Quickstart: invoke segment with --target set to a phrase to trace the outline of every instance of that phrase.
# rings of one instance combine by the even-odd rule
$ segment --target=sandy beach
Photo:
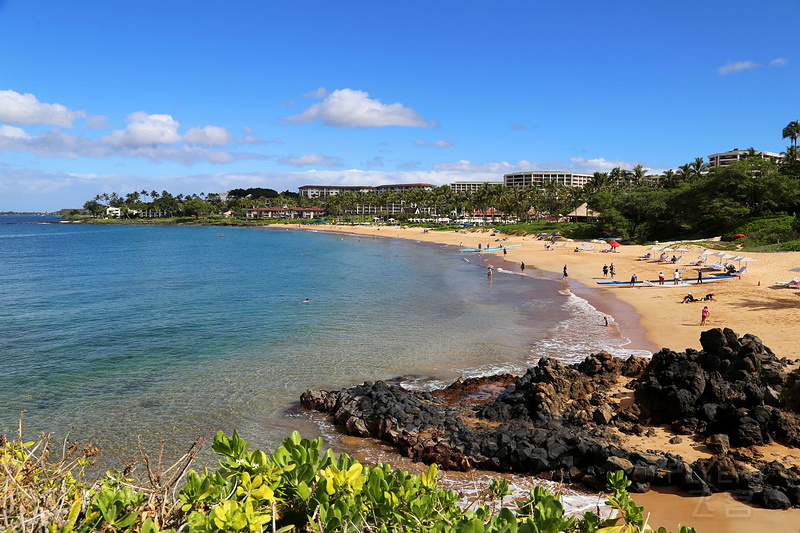
[[[569,289],[609,316],[610,327],[616,327],[631,340],[631,347],[656,351],[663,347],[681,351],[687,348],[701,349],[699,338],[701,331],[717,327],[730,327],[740,336],[749,333],[758,336],[779,358],[800,359],[800,346],[788,332],[800,322],[800,289],[787,288],[775,282],[791,280],[797,273],[789,270],[800,265],[800,253],[747,253],[757,262],[748,262],[746,275],[725,281],[706,282],[701,286],[673,286],[673,271],[686,268],[680,279],[697,279],[698,268],[688,263],[697,260],[704,248],[695,245],[675,244],[671,248],[686,247],[690,252],[670,252],[684,257],[677,265],[637,260],[649,252],[646,246],[621,246],[613,253],[599,252],[607,245],[586,243],[592,250],[574,251],[585,243],[560,241],[548,250],[543,241],[531,236],[491,235],[491,231],[446,232],[411,228],[376,226],[315,226],[315,230],[336,231],[372,237],[395,238],[452,246],[454,250],[491,245],[522,245],[506,250],[480,254],[481,259],[494,267],[518,270],[524,261],[526,274],[560,280],[566,266]],[[800,509],[777,511],[751,507],[737,501],[728,494],[717,494],[703,498],[688,497],[674,491],[652,491],[635,498],[651,515],[650,523],[675,531],[678,523],[695,526],[701,532],[742,532],[769,527],[776,531],[794,531],[800,523]],[[668,443],[669,435],[659,433],[654,437],[642,440],[641,447],[674,451],[691,461],[708,454],[703,446],[684,444],[676,449]],[[598,285],[597,281],[611,281],[603,276],[603,266],[613,264],[616,270],[615,280],[628,281],[634,273],[639,280],[655,280],[662,271],[666,279],[665,286]],[[800,464],[800,451],[765,447],[761,450],[766,460],[773,458],[787,463]],[[713,292],[713,301],[680,303],[689,291],[698,299]],[[702,308],[708,305],[709,315],[705,326],[700,325]],[[714,273],[705,270],[705,278]]]

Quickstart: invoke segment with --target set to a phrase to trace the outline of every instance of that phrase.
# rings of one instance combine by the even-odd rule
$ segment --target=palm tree
[[[691,165],[694,180],[702,177],[707,167],[703,158],[698,156]]]
[[[687,163],[678,167],[676,174],[680,181],[687,182],[691,180],[692,174],[692,169],[691,164]]]
[[[631,170],[633,182],[637,185],[643,185],[645,181],[646,177],[646,169],[640,164],[638,164]]]
[[[782,131],[782,139],[791,138],[792,145],[796,150],[797,146],[798,137],[800,137],[800,121],[795,120],[789,123]]]

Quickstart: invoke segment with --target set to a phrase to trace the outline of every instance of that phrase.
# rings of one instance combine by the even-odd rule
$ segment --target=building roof
[[[566,216],[571,217],[577,217],[596,218],[602,215],[599,212],[589,209],[587,203],[585,202],[578,207]]]

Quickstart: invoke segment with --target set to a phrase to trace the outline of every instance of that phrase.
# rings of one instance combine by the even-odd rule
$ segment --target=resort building
[[[432,184],[420,183],[416,183],[414,184],[405,184],[383,185],[375,187],[375,193],[380,194],[386,192],[404,192],[410,190],[418,189],[425,190],[431,190],[436,187]]]
[[[322,199],[346,192],[361,193],[372,193],[379,194],[385,192],[402,192],[414,189],[432,190],[435,186],[431,184],[420,183],[414,184],[401,184],[381,185],[376,187],[370,186],[331,186],[307,185],[299,187],[298,191],[301,196],[311,199]]]
[[[312,218],[321,217],[324,213],[324,209],[317,207],[311,207],[307,208],[299,207],[258,207],[246,209],[246,218],[251,219],[287,219]]]
[[[747,158],[751,154],[750,150],[741,150],[735,147],[733,150],[726,152],[713,154],[708,156],[709,162],[709,167],[725,167],[737,161]],[[780,154],[771,152],[761,151],[754,151],[755,155],[765,160],[771,160],[777,163],[781,161],[782,157]]]
[[[481,188],[488,185],[503,185],[502,182],[469,181],[463,181],[461,182],[455,182],[450,184],[451,190],[455,193],[464,192],[473,193],[477,191]]]
[[[523,187],[532,186],[542,188],[547,182],[556,182],[567,186],[576,187],[581,187],[590,181],[594,177],[590,174],[583,174],[560,171],[525,171],[504,174],[504,183],[506,187]]]
[[[298,191],[301,196],[311,199],[323,199],[327,197],[332,196],[346,192],[363,193],[373,193],[376,188],[369,186],[331,186],[307,185],[299,187]]]

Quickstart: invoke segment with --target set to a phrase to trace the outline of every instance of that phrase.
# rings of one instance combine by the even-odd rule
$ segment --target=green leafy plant
[[[183,487],[170,500],[160,491],[160,477],[152,475],[146,455],[142,452],[151,479],[146,487],[122,472],[108,473],[103,480],[90,486],[81,480],[84,459],[48,465],[44,443],[0,440],[0,485],[17,504],[6,506],[0,519],[15,529],[24,520],[52,533],[87,533],[91,531],[166,533],[265,532],[343,532],[347,531],[457,533],[620,533],[654,531],[645,521],[642,507],[635,505],[627,490],[630,483],[621,472],[607,474],[611,518],[587,511],[580,516],[567,516],[559,495],[538,486],[512,508],[502,506],[503,499],[511,494],[507,480],[493,480],[480,500],[463,509],[458,493],[438,487],[438,467],[434,464],[419,476],[382,464],[367,467],[346,454],[337,456],[322,447],[322,439],[304,439],[295,431],[271,455],[251,447],[235,430],[230,437],[218,432],[211,449],[219,456],[219,470],[188,471]],[[46,495],[49,502],[58,501],[47,513],[29,517],[36,495]],[[488,504],[499,500],[500,510],[495,512]],[[694,529],[682,527],[680,533],[694,533]]]

